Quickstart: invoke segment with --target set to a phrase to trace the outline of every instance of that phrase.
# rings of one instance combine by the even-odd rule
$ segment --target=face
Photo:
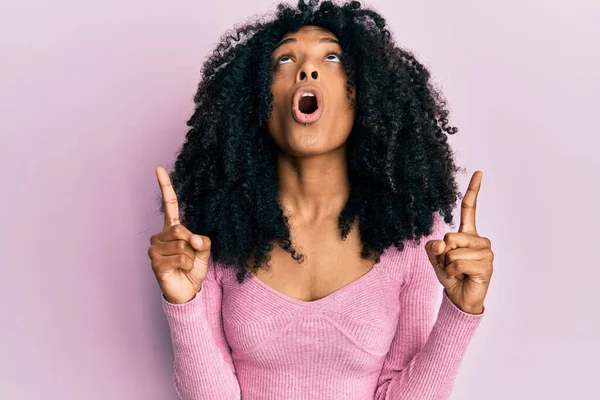
[[[267,123],[269,133],[280,149],[296,157],[322,154],[338,148],[344,144],[351,131],[354,122],[355,112],[350,106],[350,101],[346,87],[347,75],[344,70],[340,57],[335,53],[342,54],[342,49],[335,35],[319,27],[313,26],[305,26],[296,32],[286,33],[273,53],[275,68],[272,80],[271,90],[273,94],[273,111]],[[356,92],[353,87],[351,99],[356,99]],[[315,95],[305,95],[306,91]]]

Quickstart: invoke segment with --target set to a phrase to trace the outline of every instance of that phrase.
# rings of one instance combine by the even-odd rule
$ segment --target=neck
[[[318,223],[333,219],[336,224],[338,216],[348,198],[350,188],[347,169],[346,145],[340,147],[328,153],[315,156],[295,157],[285,153],[279,153],[277,161],[279,180],[279,197],[286,217],[310,223]]]

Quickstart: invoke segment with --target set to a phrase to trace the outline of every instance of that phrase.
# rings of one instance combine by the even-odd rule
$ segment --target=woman
[[[174,348],[174,384],[179,399],[448,399],[460,362],[484,312],[483,302],[491,278],[493,255],[490,240],[477,234],[475,227],[475,204],[482,174],[476,171],[462,203],[460,230],[444,234],[444,222],[453,224],[452,212],[459,194],[454,176],[457,171],[446,136],[457,131],[448,125],[444,100],[429,82],[429,72],[408,52],[393,44],[383,18],[355,1],[341,5],[300,1],[296,10],[281,3],[275,20],[239,27],[233,36],[226,36],[204,65],[204,75],[195,97],[196,110],[188,122],[190,129],[170,175],[161,166],[156,169],[165,221],[162,231],[152,236],[148,253],[160,288]],[[442,302],[434,322],[434,303],[440,282],[444,286]]]

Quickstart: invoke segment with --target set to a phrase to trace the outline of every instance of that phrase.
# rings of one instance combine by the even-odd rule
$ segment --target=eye
[[[287,53],[285,53],[278,57],[275,63],[277,65],[281,64],[282,59],[291,58],[291,54]]]
[[[276,61],[276,65],[287,63],[288,62],[283,62],[281,61],[288,58],[292,59],[292,55],[288,53],[285,53],[278,57]],[[342,54],[336,51],[332,51],[327,54],[326,59],[331,56],[334,56],[338,58],[338,63],[339,61],[341,64]],[[333,60],[330,59],[328,60],[335,61],[335,59]]]
[[[331,52],[327,55],[327,57],[332,56],[333,56],[337,57],[340,63],[342,62],[341,59],[342,59],[342,55],[339,53],[335,51]]]
[[[278,58],[277,63],[280,64],[282,60],[287,58],[291,58],[291,55],[288,54],[284,54]]]

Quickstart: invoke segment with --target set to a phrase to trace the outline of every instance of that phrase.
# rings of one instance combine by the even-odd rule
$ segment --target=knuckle
[[[149,247],[147,252],[150,259],[152,260],[154,257],[155,251],[153,246]]]
[[[160,264],[159,260],[154,260],[151,262],[152,270],[156,273],[157,273],[161,271],[161,262]]]
[[[181,266],[184,266],[188,258],[187,256],[182,254],[178,256],[178,261]]]
[[[182,241],[181,239],[176,242],[176,247],[177,251],[182,252],[186,249],[186,247],[187,243],[183,240]]]
[[[450,252],[446,254],[446,262],[448,263],[452,263],[456,261],[457,261],[457,256]]]

